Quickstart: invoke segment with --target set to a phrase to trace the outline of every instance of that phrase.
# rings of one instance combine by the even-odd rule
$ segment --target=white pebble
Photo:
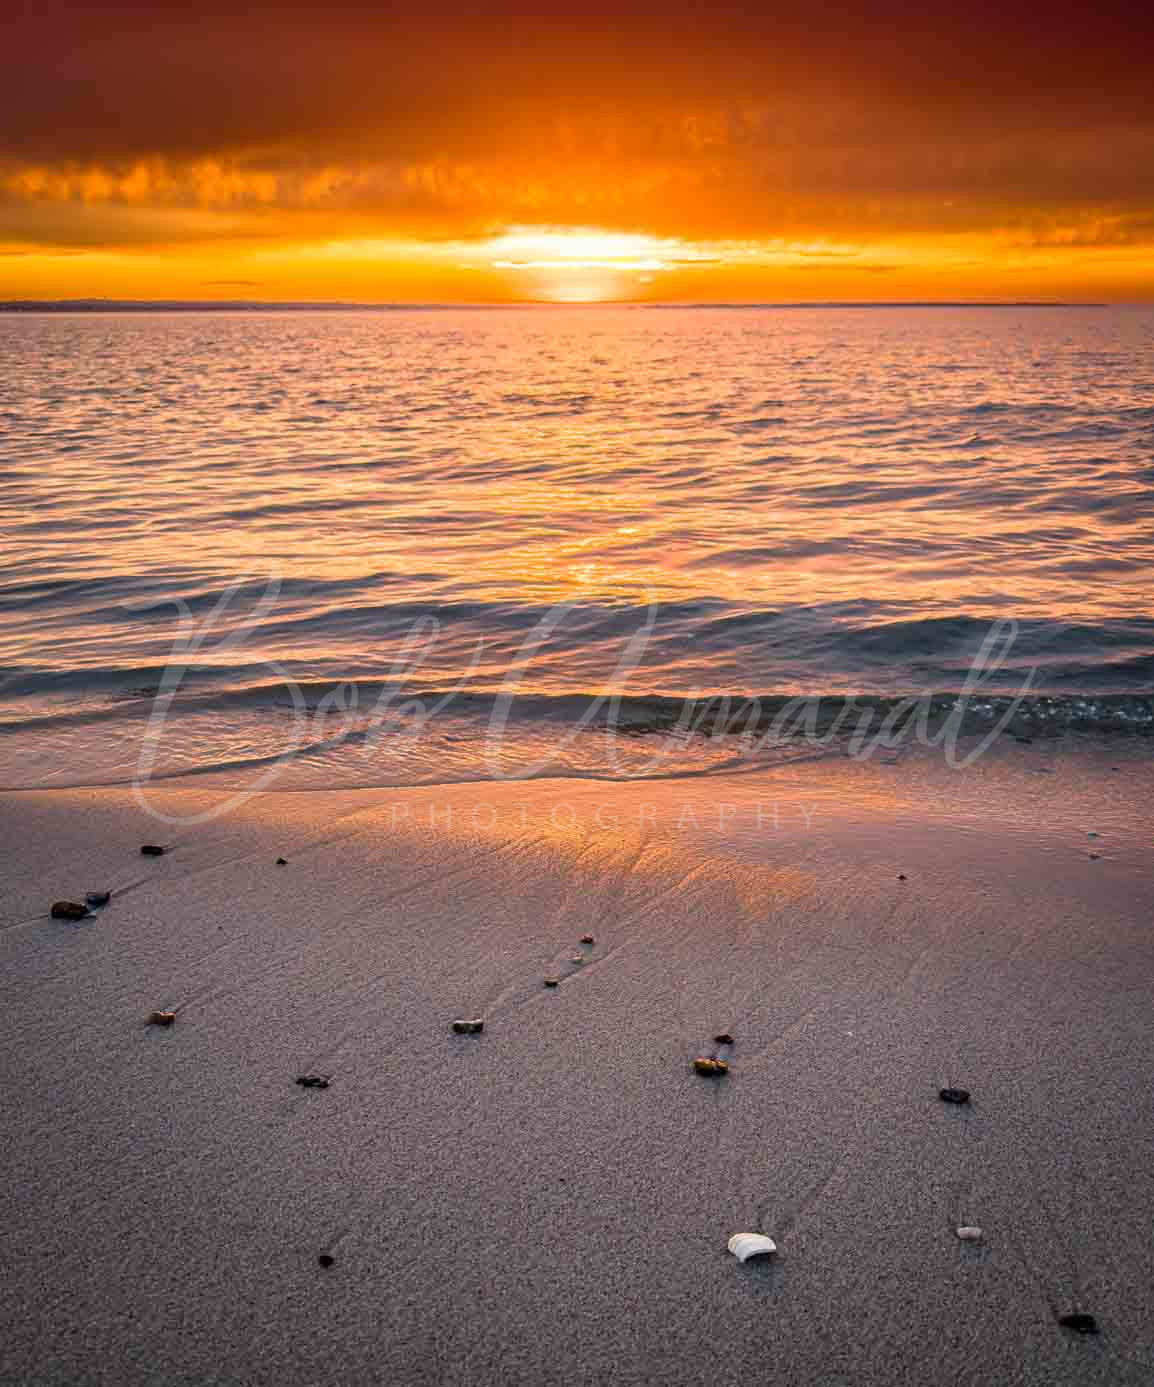
[[[778,1251],[773,1239],[761,1234],[748,1232],[733,1234],[728,1243],[728,1250],[743,1263],[752,1257],[770,1255]]]

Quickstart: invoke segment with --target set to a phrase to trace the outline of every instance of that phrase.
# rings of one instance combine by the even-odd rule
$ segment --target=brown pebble
[[[296,1077],[295,1083],[301,1087],[323,1089],[329,1087],[331,1080],[330,1076],[310,1072]]]
[[[148,1018],[148,1024],[166,1027],[170,1027],[175,1021],[177,1014],[173,1011],[158,1010],[152,1012]]]
[[[900,881],[907,881],[907,875],[903,873],[898,875],[897,879]]]
[[[150,856],[159,856],[164,855],[166,849],[162,846],[156,845],[143,845],[140,850],[141,855]]]
[[[719,1045],[730,1046],[734,1045],[734,1039],[732,1035],[728,1033],[720,1033],[714,1037],[714,1042]]]
[[[729,1067],[727,1062],[712,1056],[699,1056],[693,1060],[693,1067],[698,1074],[713,1077],[720,1077],[728,1073]]]
[[[482,1018],[476,1018],[469,1020],[459,1019],[452,1022],[452,1029],[455,1034],[478,1034],[484,1031],[484,1022]]]
[[[282,857],[278,857],[276,860],[275,865],[287,865],[287,860]]]
[[[323,1253],[318,1256],[317,1260],[319,1265],[324,1268],[328,1268],[334,1265],[335,1260],[333,1256],[327,1253]]]
[[[559,986],[560,978],[553,976],[544,978],[544,985],[549,988],[555,988]]]
[[[962,1088],[947,1087],[940,1090],[939,1095],[940,1100],[946,1103],[956,1105],[967,1105],[970,1101],[970,1092]]]
[[[87,907],[78,903],[66,901],[57,901],[51,907],[51,917],[56,919],[77,920],[85,918],[89,913]]]
[[[588,933],[581,936],[580,941],[581,945],[593,945],[595,942],[595,937],[591,934]]]

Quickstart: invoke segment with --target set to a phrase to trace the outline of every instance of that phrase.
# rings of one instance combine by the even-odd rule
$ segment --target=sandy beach
[[[1154,940],[1148,821],[1154,772],[1138,751],[1008,745],[958,773],[925,755],[888,766],[828,760],[744,776],[640,785],[579,781],[263,795],[215,821],[165,824],[143,812],[125,789],[7,794],[2,798],[3,1150],[9,1196],[0,1233],[0,1378],[9,1383],[501,1383],[1141,1384],[1154,1374],[1153,1120],[1148,1099]],[[148,795],[170,817],[192,817],[223,794],[207,782]],[[110,905],[77,923],[48,918],[51,903],[110,889]],[[777,1257],[740,1265],[725,1245],[743,1229],[773,1236]],[[691,1065],[731,1032],[729,1075],[703,1079]],[[1100,1333],[1079,1336],[1056,1322],[1072,1311],[1094,1315]],[[452,1020],[483,1017],[483,1035],[453,1035]],[[156,1007],[178,1012],[169,1029],[144,1024]],[[968,1106],[938,1100],[948,1085],[971,1090]],[[293,1083],[308,1071],[332,1076],[324,1090]],[[982,1242],[959,1241],[962,1225],[981,1226]]]

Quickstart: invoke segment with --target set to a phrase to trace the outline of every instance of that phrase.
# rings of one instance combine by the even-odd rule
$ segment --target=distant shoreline
[[[575,309],[625,308],[648,310],[747,310],[950,309],[1095,308],[1132,306],[1099,302],[1017,301],[823,301],[654,303],[630,301],[606,301],[574,304],[545,301],[526,301],[514,303],[387,303],[218,301],[80,299],[76,300],[20,300],[0,301],[0,314],[230,312],[436,312],[550,308]]]

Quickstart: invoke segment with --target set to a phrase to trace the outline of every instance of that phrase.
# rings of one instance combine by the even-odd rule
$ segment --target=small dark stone
[[[735,1043],[732,1035],[728,1033],[720,1033],[714,1037],[714,1042],[719,1045],[724,1046],[731,1046]]]
[[[91,909],[97,909],[107,905],[111,897],[111,892],[91,892],[86,894],[86,904]]]
[[[581,936],[580,943],[584,945],[593,945],[595,942],[595,937],[590,933],[586,933]]]
[[[1099,1332],[1097,1321],[1092,1315],[1080,1312],[1076,1312],[1060,1316],[1058,1320],[1059,1325],[1080,1334],[1093,1335]]]
[[[166,849],[162,846],[147,844],[142,846],[140,850],[141,855],[150,856],[159,856],[164,855]]]
[[[51,907],[51,917],[55,919],[76,920],[85,918],[88,914],[87,906],[73,902],[65,901],[57,901]]]
[[[331,1080],[330,1076],[310,1072],[297,1077],[295,1081],[297,1085],[308,1088],[324,1089],[330,1086]]]
[[[471,1020],[455,1020],[452,1024],[452,1029],[454,1033],[461,1034],[478,1034],[482,1032],[484,1028],[484,1021],[480,1018],[476,1018]]]
[[[549,976],[544,978],[544,985],[548,988],[555,988],[559,986],[560,979],[555,976]]]
[[[897,879],[900,881],[906,881],[908,877],[904,873],[898,875]]]
[[[333,1256],[327,1253],[323,1253],[318,1256],[317,1260],[319,1265],[324,1268],[328,1268],[334,1265],[335,1260]]]
[[[962,1105],[970,1103],[970,1091],[960,1088],[942,1088],[939,1092],[939,1098],[944,1102],[956,1105]]]
[[[287,865],[287,860],[282,857],[278,857],[276,860],[275,865]]]
[[[174,1024],[176,1017],[176,1013],[172,1011],[158,1010],[151,1013],[148,1019],[148,1024],[165,1027],[169,1027]]]

